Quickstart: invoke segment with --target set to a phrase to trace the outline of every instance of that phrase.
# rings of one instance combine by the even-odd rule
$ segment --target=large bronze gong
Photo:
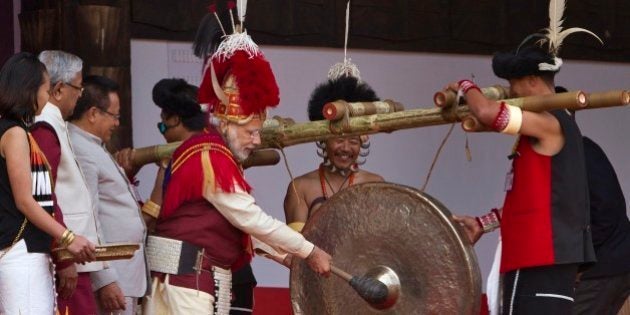
[[[346,283],[338,277],[323,278],[312,272],[304,261],[294,259],[290,279],[292,305],[295,313],[311,315],[334,314],[478,314],[480,302],[480,273],[473,249],[460,227],[451,220],[451,215],[447,208],[434,198],[413,188],[389,183],[368,183],[350,187],[333,196],[310,218],[303,230],[305,237],[332,255],[334,265],[352,274],[374,276],[388,285],[389,291],[388,301],[381,305],[370,305],[364,300]]]

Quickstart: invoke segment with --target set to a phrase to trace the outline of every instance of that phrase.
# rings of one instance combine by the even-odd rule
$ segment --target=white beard
[[[250,152],[245,151],[237,141],[237,134],[236,129],[228,127],[227,132],[225,136],[228,147],[236,159],[238,163],[242,163],[250,156]]]

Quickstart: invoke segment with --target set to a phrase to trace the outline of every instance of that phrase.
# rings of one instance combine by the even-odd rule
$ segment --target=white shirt
[[[254,239],[254,245],[258,239],[272,248],[279,253],[269,253],[276,255],[285,253],[289,253],[301,258],[306,258],[314,248],[313,244],[305,239],[303,235],[293,230],[284,223],[270,216],[262,210],[259,206],[255,204],[255,199],[249,194],[236,185],[236,192],[231,193],[227,193],[219,191],[215,192],[209,186],[204,194],[205,198],[214,205],[219,212],[233,225],[244,232],[250,234]]]

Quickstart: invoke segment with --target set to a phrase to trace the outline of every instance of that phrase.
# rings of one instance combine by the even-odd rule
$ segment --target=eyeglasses
[[[119,114],[117,114],[111,113],[106,110],[99,108],[98,108],[101,112],[108,115],[116,120],[120,120],[121,115]]]
[[[247,130],[247,132],[249,136],[252,140],[256,138],[256,137],[260,137],[261,133],[261,130],[259,129],[253,131]]]
[[[70,83],[65,83],[64,81],[64,84],[69,86],[77,90],[82,94],[84,90],[84,87],[80,86],[76,86]]]

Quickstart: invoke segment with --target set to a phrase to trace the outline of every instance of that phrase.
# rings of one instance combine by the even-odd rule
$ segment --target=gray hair
[[[220,126],[221,120],[220,118],[216,117],[216,116],[211,114],[209,117],[209,122],[211,126],[218,128]]]
[[[83,61],[75,55],[59,50],[47,50],[41,52],[38,57],[41,62],[46,66],[50,78],[51,86],[59,82],[69,83],[76,74],[82,71],[83,65]]]

